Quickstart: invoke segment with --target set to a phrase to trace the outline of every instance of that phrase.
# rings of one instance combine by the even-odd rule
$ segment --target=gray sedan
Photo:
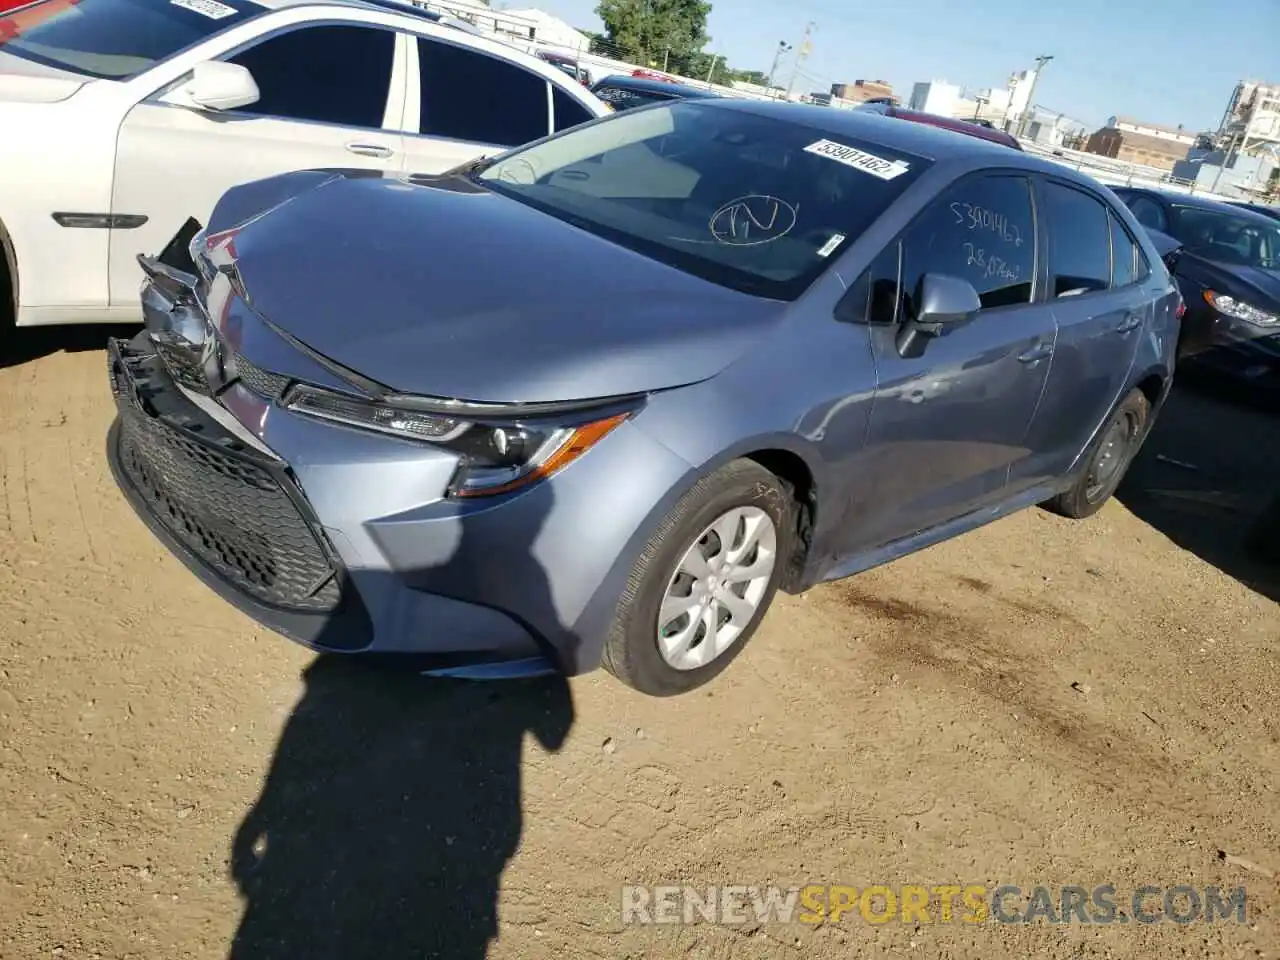
[[[1065,168],[959,134],[864,113],[730,99],[643,106],[438,177],[310,170],[241,186],[225,195],[207,228],[145,265],[148,329],[111,347],[111,378],[119,409],[108,451],[119,485],[140,516],[208,584],[261,622],[318,650],[392,656],[430,673],[480,677],[607,668],[632,687],[657,696],[689,691],[720,673],[743,649],[775,596],[857,573],[1037,503],[1075,518],[1094,514],[1115,490],[1169,389],[1182,302],[1150,239],[1108,189]]]

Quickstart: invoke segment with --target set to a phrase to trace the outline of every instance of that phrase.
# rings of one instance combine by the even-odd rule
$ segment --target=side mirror
[[[217,61],[200,62],[194,67],[190,81],[183,88],[186,95],[193,104],[210,110],[229,110],[253,104],[260,99],[260,91],[250,71],[241,65]]]
[[[981,308],[981,302],[975,289],[967,280],[943,274],[927,273],[921,277],[915,297],[915,315],[899,328],[897,344],[900,355],[908,359],[920,356],[924,351],[927,340],[944,334],[946,330],[967,323]]]
[[[917,307],[914,324],[921,332],[934,336],[941,335],[946,327],[968,322],[981,308],[981,302],[975,289],[968,281],[944,274],[926,273],[921,278],[916,299]]]

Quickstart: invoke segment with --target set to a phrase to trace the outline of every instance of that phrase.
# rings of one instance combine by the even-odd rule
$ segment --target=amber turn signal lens
[[[629,414],[624,413],[586,424],[576,428],[553,452],[531,470],[508,482],[498,485],[475,488],[461,487],[455,491],[454,496],[471,498],[492,496],[512,492],[548,478],[566,467],[584,454],[628,418]]]

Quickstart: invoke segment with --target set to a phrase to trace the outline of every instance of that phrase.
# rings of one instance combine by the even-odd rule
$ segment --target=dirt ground
[[[1242,559],[1238,542],[1280,478],[1280,420],[1178,391],[1122,496],[1091,521],[1074,524],[1035,509],[852,580],[780,600],[746,653],[711,688],[667,702],[636,696],[600,672],[568,682],[483,685],[427,680],[323,661],[260,628],[216,598],[158,545],[117,495],[102,454],[111,417],[100,330],[29,339],[26,356],[0,370],[0,958],[479,957],[495,928],[489,956],[508,958],[771,958],[903,955],[925,958],[1280,957],[1280,577]],[[835,923],[623,925],[621,884],[766,884],[1116,886],[1122,912],[1139,885],[1247,888],[1247,922],[1068,924],[867,923],[855,911]]]

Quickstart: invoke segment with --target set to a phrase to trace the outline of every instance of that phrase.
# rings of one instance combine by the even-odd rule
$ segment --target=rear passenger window
[[[1156,202],[1147,197],[1141,195],[1131,196],[1126,199],[1127,205],[1141,225],[1163,232],[1168,232],[1167,219],[1161,206]]]
[[[549,128],[547,80],[504,60],[442,42],[418,38],[421,93],[420,132],[424,135],[485,144],[514,147],[547,135]]]
[[[1138,248],[1119,219],[1111,215],[1111,239],[1113,268],[1111,285],[1118,288],[1130,285],[1138,279],[1136,268]]]
[[[557,86],[552,85],[553,97],[554,128],[557,132],[591,120],[593,116],[582,104],[571,97]]]
[[[1012,176],[982,176],[964,181],[953,187],[909,229],[903,240],[903,294],[909,300],[917,294],[920,277],[929,272],[946,274],[967,280],[974,286],[984,309],[1028,303],[1031,299],[1035,267],[1035,234],[1029,183],[1025,178]]]
[[[1049,244],[1050,296],[1055,298],[1078,295],[1108,289],[1111,278],[1110,235],[1109,213],[1100,201],[1079,190],[1050,182],[1045,184]]]

